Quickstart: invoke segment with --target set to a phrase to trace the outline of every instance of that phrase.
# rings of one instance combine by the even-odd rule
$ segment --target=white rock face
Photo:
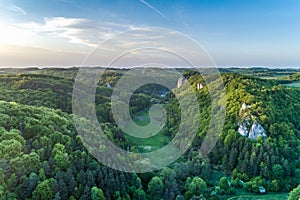
[[[246,110],[247,108],[247,107],[246,103],[243,103],[241,109],[242,110]]]
[[[251,107],[245,103],[243,103],[241,107],[242,114],[243,118],[242,116],[243,121],[238,123],[239,126],[238,131],[242,136],[247,137],[254,140],[261,136],[264,138],[268,137],[267,136],[265,129],[255,120],[253,121],[254,116],[250,115],[250,118],[245,115],[247,109]],[[251,128],[250,126],[251,124]]]
[[[183,77],[180,77],[179,79],[178,77],[177,88],[180,88],[183,84],[187,82],[187,79]]]
[[[203,88],[205,86],[201,83],[197,83],[197,89],[199,90]]]
[[[265,138],[267,137],[265,129],[255,120],[249,132],[249,136],[247,136],[251,139],[256,139],[260,136],[263,136],[261,137]]]
[[[239,123],[239,126],[238,131],[242,136],[247,137],[249,132],[248,131],[247,126],[247,122],[242,122],[244,123]]]

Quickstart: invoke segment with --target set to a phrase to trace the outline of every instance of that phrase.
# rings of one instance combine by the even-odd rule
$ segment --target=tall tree
[[[94,200],[105,200],[105,198],[102,190],[101,189],[94,186],[93,188],[92,186],[91,193],[91,199]]]
[[[297,186],[299,187],[297,187],[290,192],[288,200],[299,200],[300,196],[300,185]]]
[[[149,199],[155,200],[159,200],[162,196],[164,189],[164,185],[162,181],[159,177],[156,176],[152,178],[149,183],[148,186]]]
[[[32,195],[32,199],[35,200],[42,200],[40,199],[47,200],[52,200],[53,198],[53,193],[51,188],[51,184],[49,180],[46,180],[42,182],[38,184],[38,185],[34,191]]]

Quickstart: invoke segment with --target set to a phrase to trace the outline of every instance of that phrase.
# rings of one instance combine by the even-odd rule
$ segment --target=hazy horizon
[[[153,68],[169,68],[184,69],[203,68],[209,68],[228,69],[232,69],[236,68],[249,69],[249,68],[256,69],[262,68],[271,69],[300,69],[300,66],[294,66],[296,67],[290,66],[283,66],[279,67],[275,66],[215,66],[195,67],[175,66],[162,67],[158,66],[135,66],[131,67],[121,66],[112,66],[108,67],[102,66],[0,66],[0,69],[52,69],[63,69],[80,68],[84,67],[85,68],[101,68],[110,69],[108,68],[117,69],[129,69],[138,67]]]

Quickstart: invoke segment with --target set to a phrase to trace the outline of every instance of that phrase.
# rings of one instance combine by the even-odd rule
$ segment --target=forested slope
[[[226,91],[226,121],[222,133],[216,146],[209,155],[208,159],[199,159],[198,151],[207,132],[211,109],[209,92],[206,87],[197,90],[197,83],[205,83],[202,77],[194,72],[188,71],[184,74],[195,89],[199,103],[202,122],[199,126],[198,134],[191,148],[175,163],[159,171],[142,174],[129,174],[110,169],[95,160],[84,148],[74,126],[71,106],[72,91],[76,70],[44,70],[20,74],[0,74],[0,81],[0,199],[103,199],[189,199],[193,198],[220,199],[225,199],[239,187],[249,192],[260,193],[261,186],[268,192],[287,192],[296,187],[300,182],[300,105],[299,101],[300,90],[296,88],[289,88],[282,86],[277,80],[267,80],[231,73],[223,73],[222,77]],[[119,71],[108,71],[99,82],[95,101],[98,118],[110,139],[119,146],[126,149],[129,144],[126,138],[116,126],[112,116],[110,105],[110,97],[112,89],[105,84],[109,83],[113,86],[123,73]],[[149,85],[143,89],[137,91],[131,99],[131,113],[135,113],[149,107],[151,99],[156,98],[167,103],[165,107],[169,115],[162,133],[171,138],[175,136],[180,121],[180,110],[178,102],[170,91],[165,98],[160,98],[151,93],[143,92],[152,88],[156,91],[163,90],[157,86]],[[243,136],[238,133],[239,124],[245,120],[256,121],[265,129],[267,137],[258,137],[254,140]],[[240,110],[244,103],[249,107],[244,111]],[[179,93],[184,95],[184,90]]]

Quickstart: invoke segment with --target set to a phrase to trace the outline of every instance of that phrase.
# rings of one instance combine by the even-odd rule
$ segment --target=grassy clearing
[[[254,75],[254,77],[262,79],[270,80],[274,80],[279,79],[286,77],[286,75],[280,75],[266,76],[260,76]],[[251,74],[247,74],[250,76],[251,76]]]
[[[285,84],[285,86],[290,87],[300,87],[300,82],[295,82],[293,83]]]
[[[228,200],[287,200],[289,195],[288,193],[283,193],[285,194],[270,194],[254,195],[241,195],[229,198]]]
[[[160,131],[156,134],[151,137],[147,138],[139,138],[126,134],[125,135],[130,145],[131,149],[135,149],[139,151],[140,152],[145,152],[154,151],[159,149],[169,143],[171,139]],[[140,126],[144,126],[148,125],[151,121],[149,115],[148,110],[144,110],[135,114],[133,117],[134,122]],[[127,128],[131,133],[135,133],[137,130],[128,126]],[[158,110],[153,110],[154,114],[155,117],[156,113],[161,112]],[[151,147],[151,149],[147,149],[147,147]]]
[[[133,119],[137,124],[141,126],[145,126],[149,124],[151,121],[150,119],[148,110],[144,110],[139,112],[138,112],[133,115]]]

